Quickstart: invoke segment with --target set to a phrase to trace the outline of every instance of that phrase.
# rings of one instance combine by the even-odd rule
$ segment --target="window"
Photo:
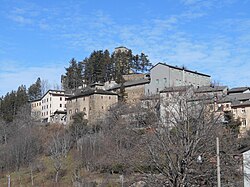
[[[83,101],[85,101],[85,97],[83,97]]]
[[[246,127],[247,123],[245,118],[242,118],[242,122],[241,122],[243,127]]]
[[[62,107],[62,104],[60,104],[60,107]]]
[[[214,109],[213,105],[211,105],[209,106],[210,110],[214,110]]]
[[[242,108],[241,111],[243,113],[245,113],[245,108]]]
[[[48,110],[48,106],[47,104],[47,108]]]
[[[156,90],[157,94],[159,92],[159,88],[157,88]]]
[[[102,108],[103,109],[104,109],[103,105]]]
[[[48,111],[46,113],[48,116]]]
[[[60,101],[62,101],[62,97],[60,97]]]
[[[85,108],[84,106],[83,111],[86,111],[86,107]]]
[[[47,101],[48,103],[48,99],[47,97]]]
[[[50,101],[52,101],[52,98],[50,96]]]
[[[101,99],[103,99],[103,96],[101,96]]]
[[[79,112],[78,111],[78,109],[75,109],[75,113]]]
[[[51,109],[51,105],[50,103],[50,107]]]
[[[111,99],[111,96],[109,96],[109,99]]]
[[[159,79],[156,79],[156,83],[159,84]]]
[[[72,114],[72,110],[69,110],[69,114]]]
[[[64,106],[66,109],[66,104]]]
[[[164,78],[164,82],[166,85],[167,81],[167,78]]]

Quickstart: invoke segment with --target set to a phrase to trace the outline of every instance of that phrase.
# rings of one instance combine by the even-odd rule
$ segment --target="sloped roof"
[[[234,87],[236,88],[232,88],[227,92],[230,93],[236,93],[243,92],[250,89],[249,87]]]
[[[194,86],[188,85],[190,86],[180,86],[168,87],[164,89],[161,91],[160,92],[160,93],[173,92],[184,92],[193,87]]]
[[[227,97],[232,100],[236,100],[241,101],[246,100],[250,100],[250,93],[237,93],[239,94],[228,95]]]
[[[231,106],[231,107],[235,107],[235,108],[239,107],[250,106],[250,101],[246,101],[244,102],[233,103]]]
[[[200,93],[213,92],[223,91],[229,87],[225,86],[200,86],[202,87],[198,87],[195,91],[196,93]]]
[[[188,72],[200,75],[210,77],[212,76],[206,74],[195,71],[190,70],[183,68],[181,68],[177,66],[173,66],[165,63],[160,62],[158,63],[151,68],[150,70],[154,68],[160,64],[166,66],[170,67],[171,68],[181,70],[186,70],[184,71]]]
[[[107,95],[117,95],[117,93],[112,92],[101,89],[94,89],[90,88],[86,88],[84,89],[80,92],[66,99],[69,100],[80,97],[88,96],[96,94]]]
[[[188,100],[189,102],[196,101],[201,101],[209,103],[211,103],[215,102],[215,99],[218,99],[214,97],[214,96],[206,94],[207,95],[194,95]]]
[[[137,79],[139,80],[134,80],[125,82],[124,85],[126,87],[130,87],[140,85],[147,84],[151,81],[148,79]],[[107,90],[111,91],[109,90],[115,90],[120,88],[121,86],[121,84],[118,84],[112,87],[107,89]]]

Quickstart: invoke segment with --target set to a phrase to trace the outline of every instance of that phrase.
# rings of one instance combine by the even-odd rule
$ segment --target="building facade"
[[[145,86],[145,91],[146,95],[152,95],[157,94],[163,89],[168,87],[183,86],[193,85],[194,87],[205,86],[209,86],[211,83],[210,76],[202,73],[199,73],[195,71],[188,70],[184,68],[181,68],[169,65],[163,63],[159,63],[150,69],[150,82],[149,84]]]
[[[145,95],[145,86],[150,82],[148,78],[146,76],[145,79],[143,75],[141,76],[137,76],[132,79],[129,79],[129,81],[127,81],[122,85],[121,84],[117,84],[114,86],[108,89],[109,91],[113,91],[117,93],[119,96],[121,87],[124,86],[124,92],[126,103],[131,104],[135,104],[139,102]]]
[[[103,118],[110,108],[118,102],[118,95],[115,93],[107,91],[100,89],[86,88],[79,93],[75,95],[68,98],[67,99],[67,123],[70,124],[73,120],[73,115],[79,112],[83,112],[84,114],[84,118],[88,120],[90,124],[91,123]]]
[[[36,120],[40,120],[41,118],[42,110],[41,99],[36,99],[38,100],[34,100],[30,102],[31,108],[31,116]]]
[[[41,99],[37,100],[31,102],[31,115],[36,118],[42,122],[47,123],[51,122],[55,122],[55,118],[54,117],[56,112],[61,114],[64,112],[66,112],[66,98],[70,96],[66,94],[65,95],[65,91],[59,90],[48,90]],[[59,122],[65,124],[66,122],[67,121],[63,118],[61,118],[56,121],[57,122]]]

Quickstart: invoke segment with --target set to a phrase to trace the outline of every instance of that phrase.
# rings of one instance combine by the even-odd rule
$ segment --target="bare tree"
[[[42,80],[41,82],[41,86],[42,96],[49,90],[51,86],[48,81],[49,80]]]
[[[55,171],[55,180],[56,184],[58,182],[59,172],[62,170],[63,166],[63,159],[66,158],[67,154],[70,149],[70,137],[69,135],[65,133],[60,133],[58,132],[53,135],[52,134],[51,142],[49,146],[49,148],[50,158],[52,159]]]
[[[148,152],[150,156],[150,161],[152,170],[150,175],[148,175],[148,183],[155,186],[171,186],[176,187],[195,186],[199,186],[203,185],[208,186],[216,186],[216,137],[220,137],[221,141],[221,146],[224,153],[221,162],[222,181],[224,185],[232,184],[236,181],[240,181],[242,173],[239,170],[240,165],[239,160],[235,159],[233,155],[237,154],[237,144],[235,139],[224,129],[220,120],[220,115],[213,108],[214,103],[203,100],[194,100],[193,95],[186,92],[181,93],[168,94],[168,98],[164,98],[165,103],[160,112],[164,112],[164,120],[158,123],[153,124],[154,129],[153,133],[149,134],[147,142]]]

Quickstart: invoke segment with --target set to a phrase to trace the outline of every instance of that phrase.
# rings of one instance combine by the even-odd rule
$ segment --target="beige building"
[[[30,102],[31,108],[31,115],[34,119],[39,120],[41,119],[42,108],[41,103],[41,99],[36,99],[38,100],[34,100]]]
[[[91,123],[103,118],[110,108],[111,107],[115,105],[118,101],[118,95],[115,93],[98,88],[89,88],[89,87],[82,90],[78,93],[68,98],[67,99],[67,122],[68,124],[72,122],[72,116],[77,113],[80,112],[84,112],[85,114],[85,119],[86,119]]]
[[[117,51],[122,52],[127,52],[131,49],[129,49],[123,46],[119,46],[121,47],[116,47],[115,49],[115,53],[119,52]]]
[[[141,76],[136,76],[138,79],[127,79],[130,81],[126,81],[123,85],[125,89],[125,99],[128,104],[135,104],[139,102],[141,98],[143,98],[145,95],[145,85],[149,84],[150,80],[147,78],[143,78],[139,79],[138,77],[140,77]],[[120,90],[122,86],[122,84],[118,84],[108,89],[109,91],[113,91],[119,94],[120,94]]]
[[[246,131],[250,129],[250,93],[246,92],[246,93],[239,92],[239,91],[238,87],[237,89],[233,90],[233,94],[232,92],[228,95],[219,100],[217,103],[218,108],[220,108],[222,112],[223,111],[225,119],[225,122],[229,122],[230,118],[232,118],[235,120],[239,120],[241,124],[240,127],[240,134],[243,135],[247,132]]]
[[[243,135],[247,132],[246,131],[250,130],[250,101],[245,101],[247,102],[241,102],[237,104],[232,104],[231,106],[233,114],[234,119],[236,119],[240,120],[241,124],[240,129],[240,134]]]
[[[65,92],[61,90],[48,90],[41,99],[37,100],[31,102],[31,114],[34,118],[35,117],[45,123],[53,122],[57,122],[65,124],[66,122],[65,118],[62,117],[65,116],[65,113],[63,116],[62,114],[66,112],[66,98],[70,96],[66,94],[65,93]],[[55,120],[55,112],[59,113],[62,115],[56,117],[57,119]]]

